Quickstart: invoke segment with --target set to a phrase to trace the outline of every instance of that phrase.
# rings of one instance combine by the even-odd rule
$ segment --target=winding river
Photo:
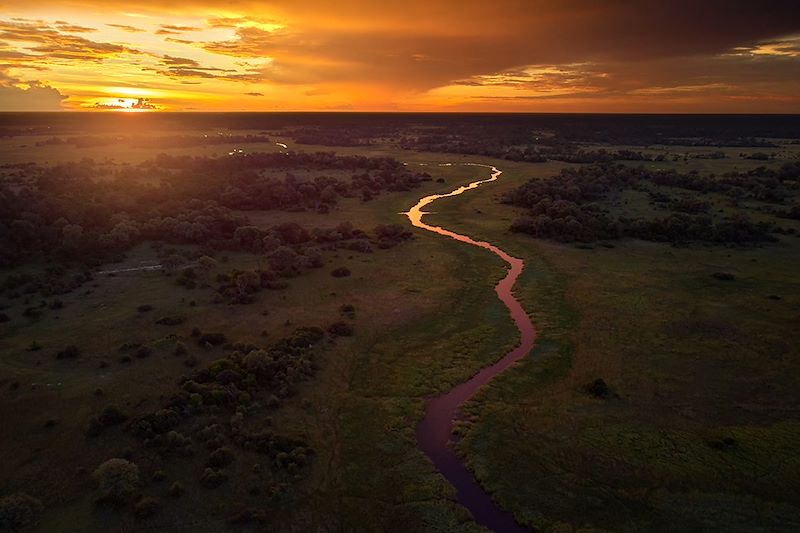
[[[514,296],[512,290],[524,267],[524,262],[490,243],[473,239],[438,226],[423,223],[424,207],[441,198],[455,196],[498,179],[502,171],[493,166],[470,163],[464,163],[470,166],[491,168],[491,176],[486,179],[474,181],[445,194],[430,195],[423,198],[405,214],[414,226],[475,246],[489,250],[510,265],[506,275],[496,286],[495,292],[508,309],[520,333],[520,344],[493,364],[482,369],[470,379],[456,386],[444,394],[428,400],[425,416],[416,428],[417,445],[429,458],[437,469],[456,489],[459,502],[469,510],[477,523],[496,532],[520,532],[529,531],[518,524],[510,513],[498,507],[480,485],[455,452],[451,440],[454,421],[460,414],[460,407],[474,395],[478,389],[530,352],[534,344],[535,329],[527,314]]]

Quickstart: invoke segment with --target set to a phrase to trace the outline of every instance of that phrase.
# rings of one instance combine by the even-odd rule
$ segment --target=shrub
[[[157,512],[160,505],[159,501],[155,498],[151,497],[142,497],[136,504],[134,510],[137,517],[143,518],[151,516]]]
[[[207,333],[199,336],[198,343],[202,345],[209,344],[213,346],[218,346],[224,344],[227,340],[226,336],[221,333]]]
[[[344,316],[352,320],[355,316],[355,307],[352,305],[348,304],[344,304],[340,306],[340,313]]]
[[[70,359],[79,357],[81,351],[74,345],[68,345],[62,350],[57,353],[56,356],[57,359]]]
[[[353,326],[347,323],[343,322],[337,322],[328,326],[328,332],[333,336],[351,336],[354,334],[354,330]]]
[[[347,277],[351,275],[351,271],[346,267],[339,267],[331,271],[331,276],[339,278],[343,277]]]
[[[268,372],[272,364],[272,358],[264,350],[256,350],[250,352],[244,357],[242,365],[247,371],[257,375]]]
[[[718,280],[727,281],[731,281],[735,279],[735,277],[733,274],[726,272],[716,272],[712,274],[712,277]]]
[[[25,493],[20,492],[12,494],[0,499],[0,531],[14,531],[35,525],[44,509],[41,501]]]
[[[605,381],[601,378],[596,378],[591,384],[587,385],[586,389],[588,393],[598,398],[608,398],[611,396],[611,392],[608,386]]]
[[[708,444],[711,448],[722,451],[735,447],[738,443],[734,438],[730,437],[726,437],[722,439],[715,439],[708,441]]]
[[[2,323],[10,321],[10,317],[5,313],[0,312],[0,323]]]
[[[200,480],[201,484],[209,488],[215,488],[227,481],[228,477],[224,471],[220,470],[216,470],[212,468],[206,468]]]
[[[208,466],[218,468],[226,466],[230,464],[234,461],[235,457],[234,453],[228,448],[223,447],[213,451],[210,455],[208,461]]]
[[[161,325],[173,326],[181,324],[185,321],[185,317],[181,316],[168,316],[157,319],[155,323]]]
[[[153,306],[148,304],[144,304],[137,307],[137,311],[140,313],[144,313],[153,310]]]
[[[105,426],[119,425],[129,418],[115,406],[109,404],[101,413],[98,417],[99,422]]]
[[[389,248],[411,238],[413,234],[405,227],[397,224],[391,224],[387,225],[377,225],[374,230],[378,241],[379,248]]]
[[[176,481],[169,487],[168,494],[172,497],[178,497],[185,493],[185,489],[182,483]]]
[[[127,420],[127,416],[114,406],[108,406],[102,411],[100,415],[90,418],[85,434],[86,437],[93,437],[98,435],[103,432],[104,429],[111,426],[120,424]]]
[[[23,315],[24,316],[30,318],[38,318],[40,317],[42,313],[40,309],[29,307],[24,310]]]
[[[136,357],[142,359],[147,357],[152,354],[153,350],[151,347],[147,346],[140,346],[136,351],[135,353]]]
[[[100,500],[112,503],[123,503],[137,492],[139,485],[139,470],[138,466],[131,462],[120,458],[113,458],[104,462],[94,471],[93,476],[97,483],[100,496]]]

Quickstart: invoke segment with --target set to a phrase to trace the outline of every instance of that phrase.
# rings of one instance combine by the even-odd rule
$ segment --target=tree
[[[257,291],[261,285],[261,278],[257,273],[250,271],[240,272],[236,277],[236,282],[237,288],[240,294],[249,294]]]
[[[183,263],[183,259],[179,256],[175,254],[172,254],[162,260],[162,266],[167,272],[172,273],[176,271],[179,266]]]
[[[41,501],[28,495],[20,492],[12,494],[0,499],[0,531],[14,531],[35,525],[44,508]]]
[[[273,270],[284,276],[290,276],[296,274],[296,266],[298,255],[293,249],[282,245],[266,256],[270,266]]]
[[[213,258],[209,256],[205,255],[198,258],[198,269],[205,274],[207,274],[214,269],[217,265],[217,261]]]
[[[234,233],[234,240],[245,250],[253,252],[258,252],[261,248],[263,238],[261,229],[255,226],[241,226],[236,229]]]
[[[65,248],[73,253],[82,247],[84,231],[82,226],[74,224],[67,224],[62,229],[62,241]]]
[[[138,489],[140,480],[138,466],[133,463],[121,458],[113,458],[104,462],[94,471],[93,476],[97,483],[101,499],[113,503],[123,503],[136,493]]]

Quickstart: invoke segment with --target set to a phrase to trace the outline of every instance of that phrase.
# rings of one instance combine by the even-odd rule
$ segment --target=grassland
[[[757,248],[675,247],[627,240],[610,249],[598,245],[590,249],[541,242],[506,233],[508,210],[484,195],[443,200],[440,222],[486,239],[525,259],[528,268],[518,293],[539,328],[539,340],[532,357],[489,385],[469,408],[471,418],[459,447],[479,478],[520,520],[545,530],[666,531],[790,531],[797,528],[798,500],[796,485],[800,470],[793,443],[800,434],[797,419],[798,353],[795,338],[799,284],[795,271],[800,254],[797,237],[782,238],[778,244]],[[619,397],[601,401],[586,393],[585,387],[601,376]],[[616,209],[651,211],[643,198],[633,198]],[[513,169],[495,189],[513,188],[516,175]],[[713,272],[733,272],[735,282],[714,280]]]
[[[427,396],[464,380],[514,342],[514,330],[491,288],[502,273],[502,265],[489,256],[421,234],[411,243],[371,254],[339,252],[325,256],[326,267],[292,281],[285,291],[261,293],[257,302],[248,306],[213,305],[210,289],[186,290],[162,273],[142,271],[96,276],[91,285],[61,298],[65,307],[33,320],[23,319],[19,305],[6,310],[13,320],[1,333],[4,394],[1,416],[17,431],[5,436],[0,447],[6,491],[26,491],[48,503],[41,526],[43,530],[84,530],[89,528],[180,527],[213,530],[226,527],[230,507],[246,501],[247,462],[259,459],[244,455],[229,487],[212,492],[196,484],[203,467],[195,460],[176,460],[166,468],[167,480],[182,480],[188,489],[180,500],[170,501],[162,494],[170,483],[148,484],[171,508],[147,520],[94,510],[90,472],[107,457],[130,456],[143,461],[126,433],[112,430],[96,440],[86,440],[84,433],[88,419],[110,403],[132,413],[156,409],[187,368],[171,352],[177,342],[192,344],[191,330],[224,331],[229,338],[257,344],[281,336],[302,325],[325,325],[337,318],[342,303],[356,306],[356,337],[332,341],[320,354],[318,374],[286,406],[271,414],[273,424],[310,441],[318,456],[291,502],[264,502],[275,528],[301,523],[337,524],[342,530],[385,530],[439,526],[445,530],[471,527],[468,513],[452,501],[452,490],[439,478],[414,445],[413,428]],[[329,227],[348,219],[363,227],[403,220],[400,213],[427,191],[441,190],[471,177],[470,170],[457,168],[441,169],[446,183],[430,183],[420,190],[383,196],[369,203],[346,199],[338,210],[326,215],[278,212],[247,212],[255,225],[267,225],[300,220],[307,226]],[[124,262],[102,268],[119,269],[157,262],[155,252],[147,244],[128,253]],[[127,342],[156,347],[151,356],[122,363],[118,347]],[[218,270],[256,267],[259,258],[234,252]],[[78,360],[58,361],[52,355],[68,344],[80,345],[82,354]],[[189,348],[203,366],[223,355],[220,349]],[[186,323],[171,328],[152,324],[158,316],[186,315]],[[329,269],[346,265],[353,274],[346,278],[331,278]],[[154,310],[143,315],[135,309],[144,303]],[[41,348],[29,352],[33,342]],[[212,496],[215,505],[204,504]]]
[[[449,487],[415,446],[414,430],[428,396],[446,390],[504,354],[515,342],[516,332],[491,288],[503,274],[502,262],[486,252],[419,231],[412,242],[368,255],[341,251],[325,254],[325,267],[291,281],[287,290],[262,292],[251,306],[213,304],[210,289],[187,290],[159,271],[96,276],[92,284],[63,297],[64,308],[29,321],[17,305],[6,311],[14,320],[0,329],[0,418],[15,431],[0,436],[0,476],[3,494],[25,490],[47,503],[40,530],[55,531],[155,529],[213,531],[229,528],[230,508],[242,504],[261,506],[274,530],[387,531],[477,531]],[[532,177],[554,175],[562,163],[527,164],[458,155],[415,153],[379,146],[335,149],[342,154],[389,155],[425,169],[436,179],[413,191],[385,194],[370,202],[347,198],[332,213],[247,212],[253,224],[264,227],[289,220],[323,228],[350,219],[358,228],[403,221],[401,213],[426,193],[448,191],[484,171],[464,166],[438,167],[439,162],[471,161],[498,165],[505,174],[476,192],[438,201],[430,221],[490,241],[527,262],[516,292],[540,332],[533,354],[486,387],[467,408],[468,420],[459,426],[459,449],[483,485],[522,522],[545,530],[790,531],[800,526],[797,400],[799,360],[796,343],[800,244],[794,236],[760,248],[676,247],[633,240],[588,249],[544,242],[507,231],[516,209],[498,203],[499,195]],[[212,491],[196,483],[203,469],[200,459],[175,459],[165,467],[167,483],[146,482],[147,490],[163,499],[161,512],[147,519],[95,509],[90,472],[104,459],[133,454],[148,475],[152,469],[124,431],[114,430],[93,441],[84,437],[87,420],[110,402],[132,413],[156,409],[187,368],[171,351],[177,341],[187,342],[202,367],[223,353],[191,344],[191,330],[221,331],[240,342],[264,343],[303,325],[325,325],[337,319],[342,303],[356,306],[355,337],[329,340],[317,356],[318,371],[283,408],[268,414],[273,425],[308,441],[317,454],[307,473],[284,499],[248,494],[256,457],[242,452],[228,485]],[[112,147],[81,155],[133,163],[153,155],[140,149]],[[122,363],[118,347],[129,341],[154,346],[151,356]],[[643,215],[652,211],[642,194],[621,199],[612,209]],[[619,397],[602,401],[585,393],[584,386],[601,376]],[[117,269],[157,259],[149,244],[133,250]],[[253,268],[260,258],[234,252],[218,269]],[[50,145],[38,156],[49,161],[70,160],[76,152]],[[52,354],[68,344],[81,344],[81,358],[57,361]],[[186,315],[186,323],[171,328],[152,324],[157,316]],[[168,153],[223,154],[235,145],[176,150]],[[183,480],[187,494],[174,501],[165,494],[170,481]],[[692,159],[659,163],[680,168],[697,163],[712,172],[715,161]],[[328,272],[339,265],[351,269],[351,277],[333,278]],[[0,150],[7,162],[25,161],[7,146]],[[735,274],[733,282],[711,278],[717,270]],[[735,159],[737,169],[757,165],[751,160]],[[136,313],[140,304],[153,305],[152,313]],[[252,150],[280,150],[277,146],[257,145]],[[267,414],[256,414],[254,424],[266,423]],[[716,208],[730,209],[721,198],[714,198]]]

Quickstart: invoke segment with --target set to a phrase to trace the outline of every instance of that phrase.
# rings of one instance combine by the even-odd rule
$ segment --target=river
[[[471,378],[439,396],[428,400],[424,417],[417,427],[416,434],[418,446],[429,458],[437,469],[456,489],[458,501],[469,510],[477,523],[498,533],[531,531],[517,524],[511,514],[496,505],[489,494],[483,489],[455,452],[451,439],[454,421],[460,414],[460,407],[473,396],[479,388],[529,353],[534,346],[535,330],[529,317],[513,294],[513,285],[524,269],[524,261],[512,256],[489,242],[479,241],[444,228],[423,223],[424,208],[439,199],[458,195],[498,179],[502,171],[493,166],[470,163],[464,164],[491,169],[491,177],[474,181],[445,194],[437,194],[424,197],[406,213],[412,225],[471,245],[486,249],[498,256],[509,265],[506,276],[494,287],[497,295],[506,306],[520,333],[520,344],[493,364],[482,369]]]

